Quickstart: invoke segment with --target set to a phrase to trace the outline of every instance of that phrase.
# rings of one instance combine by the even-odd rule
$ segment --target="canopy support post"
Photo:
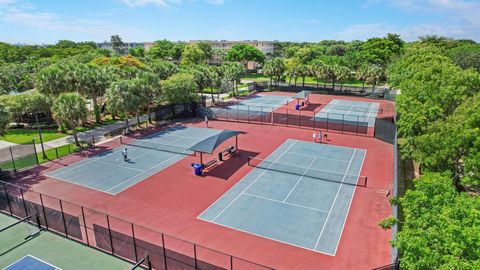
[[[235,135],[236,141],[236,148],[238,151],[238,135]]]
[[[200,152],[200,163],[203,169],[204,166],[203,161],[203,154],[204,153]]]

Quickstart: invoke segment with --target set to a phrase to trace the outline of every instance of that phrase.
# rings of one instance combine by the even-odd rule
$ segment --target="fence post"
[[[13,156],[12,147],[10,146],[9,148],[11,156],[13,167],[14,171],[16,171],[15,161]]]
[[[250,120],[250,113],[249,106],[247,106],[247,123],[250,123],[249,118]]]
[[[6,196],[7,202],[9,208],[10,214],[11,215],[13,216],[13,213],[10,200],[6,186],[6,183],[3,183],[4,188]]]
[[[194,259],[195,269],[197,270],[198,268],[197,262],[196,249],[196,244],[193,244],[194,252]]]
[[[233,270],[233,257],[234,256],[230,255],[230,270]]]
[[[345,114],[342,114],[342,119],[341,132],[343,133],[344,132],[344,128],[345,122],[344,123]]]
[[[56,153],[56,157],[58,160],[59,157],[58,152],[58,148],[54,148]],[[80,148],[83,150],[83,147]]]
[[[82,217],[84,225],[86,238],[87,242],[87,245],[90,246],[88,235],[88,231],[85,217],[84,210],[83,206],[81,206]]]
[[[288,126],[289,112],[288,114],[289,110],[290,109],[286,109],[286,126]]]
[[[34,151],[34,152],[36,159],[37,165],[39,165],[39,161],[37,153],[35,144],[35,140],[33,138],[32,143],[32,144]]]
[[[23,188],[20,188],[21,195],[22,201],[24,207],[25,213],[25,217],[28,217],[29,216],[27,207],[25,201],[24,197]]]
[[[326,130],[329,131],[329,113],[327,113],[326,117],[327,115],[327,120],[326,118],[327,121],[326,126]]]
[[[131,222],[131,226],[133,241],[134,249],[135,259],[137,263],[138,261],[138,257],[136,245],[136,241],[134,228],[134,224],[132,223]]]
[[[358,131],[359,121],[359,116],[357,116],[356,127],[356,133],[354,134],[358,135]],[[368,133],[368,129],[367,127],[367,131]]]
[[[107,224],[109,235],[110,242],[111,246],[112,256],[114,253],[113,241],[112,237],[111,230],[110,226],[109,217],[110,216],[106,215]]]
[[[263,106],[260,107],[261,110],[260,115],[261,125],[263,125]]]
[[[162,238],[162,244],[163,252],[164,262],[165,270],[167,270],[168,266],[167,268],[167,262],[166,251],[165,244],[164,235],[163,233],[161,234]]]
[[[65,231],[66,238],[68,238],[68,235],[66,222],[64,213],[63,208],[62,200],[59,200],[59,202],[61,210],[63,223]]]
[[[48,224],[47,217],[44,204],[43,201],[43,197],[42,193],[39,193],[40,197],[41,204],[43,215],[44,215],[45,225],[48,231],[49,227]]]
[[[315,111],[312,112],[313,116],[313,127],[311,128],[315,129],[316,119]]]
[[[301,126],[301,118],[302,112],[303,111],[299,110],[299,123],[298,121],[299,125],[299,129]]]

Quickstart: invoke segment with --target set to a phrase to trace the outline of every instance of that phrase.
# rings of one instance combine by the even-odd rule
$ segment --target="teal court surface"
[[[367,150],[321,144],[288,139],[264,160],[249,159],[249,164],[256,167],[253,170],[203,212],[199,215],[199,219],[248,233],[333,256],[335,255],[356,187],[363,185],[362,180],[366,182],[366,178],[360,175]]]
[[[28,255],[10,265],[3,269],[6,270],[61,270],[61,269],[42,260],[31,255]]]
[[[199,142],[211,136],[218,134],[222,130],[181,126],[170,128],[135,141],[131,144],[127,145],[123,145],[113,150],[104,152],[66,167],[61,168],[46,174],[47,176],[114,195],[119,193],[136,184],[191,154],[187,149]],[[127,147],[128,160],[124,161],[122,151]]]
[[[365,102],[346,100],[333,99],[319,112],[315,116],[315,121],[322,121],[335,123],[342,124],[348,124],[357,126],[374,127],[376,117],[379,111],[380,105],[379,103],[369,102]]]
[[[261,122],[262,121],[269,122],[273,111],[289,103],[293,98],[288,96],[264,95],[259,94],[257,95],[251,96],[246,99],[239,102],[233,105],[228,106],[224,108],[208,108],[214,114],[216,118],[221,118],[241,120],[252,120]]]

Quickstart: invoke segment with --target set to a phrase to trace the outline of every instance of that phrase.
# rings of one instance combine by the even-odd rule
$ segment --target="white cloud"
[[[354,25],[337,34],[344,37],[353,36],[361,36],[366,37],[373,36],[373,33],[384,33],[393,32],[400,33],[406,40],[414,40],[423,35],[439,35],[457,38],[464,38],[473,39],[478,41],[480,38],[480,1],[476,0],[367,0],[365,9],[372,5],[385,4],[401,10],[414,16],[425,16],[428,20],[429,16],[434,16],[431,22],[405,27],[395,27],[383,24],[361,25]],[[367,31],[370,26],[372,34],[371,36]]]
[[[204,0],[208,3],[214,5],[222,5],[224,4],[224,0]]]
[[[119,0],[122,2],[127,5],[131,7],[140,7],[150,5],[155,5],[161,7],[167,7],[172,4],[177,4],[181,3],[181,0]]]
[[[127,38],[134,38],[138,34],[143,33],[141,30],[130,27],[124,27],[109,21],[104,20],[88,19],[80,18],[58,14],[50,12],[39,11],[31,6],[26,7],[21,6],[15,7],[0,8],[0,21],[13,26],[20,26],[37,31],[57,32],[59,38],[80,36],[81,37],[86,37],[90,40],[104,40],[113,34],[118,34]]]
[[[150,5],[154,5],[163,8],[167,8],[173,5],[178,5],[183,3],[183,0],[119,0],[122,2],[127,5],[131,7],[141,7]],[[209,4],[214,5],[223,5],[225,1],[226,0],[202,0]],[[7,0],[0,0],[1,1],[9,1]]]

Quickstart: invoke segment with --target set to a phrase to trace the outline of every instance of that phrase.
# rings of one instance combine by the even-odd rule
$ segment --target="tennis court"
[[[218,134],[222,130],[181,126],[177,126],[151,135],[110,151],[107,151],[74,164],[48,173],[46,175],[53,178],[90,188],[114,195],[121,192],[182,159],[191,154],[187,149],[197,143],[211,136]],[[122,152],[126,147],[128,150],[128,160],[124,162]]]
[[[377,115],[379,111],[380,104],[372,102],[361,102],[357,101],[345,100],[334,99],[328,103],[320,112],[315,115],[315,120],[319,121],[337,123],[355,125],[355,126],[374,127],[375,125],[375,120]]]
[[[288,139],[264,160],[250,159],[249,164],[256,167],[201,214],[197,218],[210,222],[277,241],[334,256],[336,252],[354,193],[357,186],[363,186],[363,180],[366,186],[366,177],[359,176],[367,150],[314,143]]]
[[[76,242],[46,231],[39,231],[38,227],[32,225],[26,222],[20,222],[13,218],[0,213],[0,269],[11,270],[23,270],[27,269],[34,270],[75,269],[86,269],[97,270],[106,269],[131,269],[133,265],[124,261]]]
[[[218,119],[219,118],[243,121],[271,122],[271,115],[273,111],[289,103],[292,99],[292,97],[286,96],[264,95],[257,95],[251,96],[246,99],[241,101],[236,104],[228,106],[224,108],[209,108],[209,112],[205,115]]]

